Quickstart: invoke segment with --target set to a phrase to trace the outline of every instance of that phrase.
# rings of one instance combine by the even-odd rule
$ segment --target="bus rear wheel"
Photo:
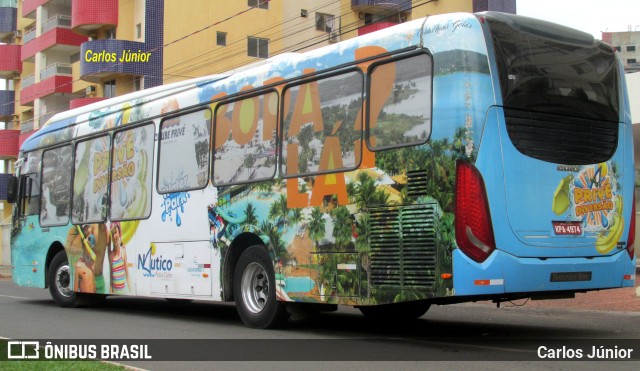
[[[54,257],[51,262],[47,274],[47,278],[49,290],[52,297],[57,304],[62,307],[73,307],[77,305],[77,298],[72,286],[72,274],[68,259],[65,251],[59,251]]]
[[[238,313],[245,325],[252,328],[271,328],[280,326],[287,320],[288,314],[284,303],[277,300],[274,269],[269,255],[265,248],[259,245],[255,245],[250,247],[242,253],[235,268],[233,284],[234,296]]]
[[[371,306],[362,306],[358,308],[364,316],[370,319],[377,320],[401,321],[412,320],[416,319],[424,315],[430,307],[430,304],[423,302],[402,302],[404,303],[399,303]]]

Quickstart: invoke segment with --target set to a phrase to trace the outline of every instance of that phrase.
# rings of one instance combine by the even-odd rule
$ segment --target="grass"
[[[64,371],[70,370],[79,371],[105,371],[124,370],[124,367],[97,361],[88,360],[76,361],[45,360],[44,349],[40,347],[39,360],[19,361],[21,360],[7,360],[7,341],[0,341],[0,362],[2,365],[1,369],[4,371],[20,371],[33,370]]]

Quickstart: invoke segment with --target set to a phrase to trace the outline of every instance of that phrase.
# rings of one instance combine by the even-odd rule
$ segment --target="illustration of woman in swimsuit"
[[[131,286],[128,269],[126,250],[124,243],[122,241],[122,230],[119,222],[113,222],[110,230],[111,240],[111,246],[108,252],[111,275],[111,293],[116,294],[123,294],[129,292]]]

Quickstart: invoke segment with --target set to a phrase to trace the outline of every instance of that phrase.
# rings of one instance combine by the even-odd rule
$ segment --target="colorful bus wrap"
[[[579,31],[525,17],[491,13],[434,15],[304,53],[288,53],[224,74],[149,89],[58,114],[22,144],[12,240],[13,280],[19,285],[49,288],[56,302],[69,307],[100,294],[236,302],[241,319],[251,327],[269,327],[281,323],[292,306],[311,307],[304,304],[342,304],[356,306],[371,317],[420,317],[431,305],[470,301],[571,296],[577,292],[634,285],[635,270],[632,134],[623,70],[612,48]]]

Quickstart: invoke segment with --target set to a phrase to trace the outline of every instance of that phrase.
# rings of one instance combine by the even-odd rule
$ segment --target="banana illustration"
[[[134,235],[138,227],[140,222],[139,220],[134,220],[136,221],[131,221],[121,222],[122,236],[122,242],[126,245],[130,242]]]
[[[570,184],[573,177],[572,175],[568,175],[560,181],[559,185],[555,191],[553,200],[552,207],[553,212],[557,215],[562,215],[567,211],[570,206],[570,195],[569,197],[570,189]]]
[[[622,216],[623,204],[623,198],[618,194],[617,199],[615,213],[611,227],[606,231],[602,232],[597,238],[596,243],[596,248],[599,253],[605,254],[613,250],[617,245],[622,235],[625,222]]]

